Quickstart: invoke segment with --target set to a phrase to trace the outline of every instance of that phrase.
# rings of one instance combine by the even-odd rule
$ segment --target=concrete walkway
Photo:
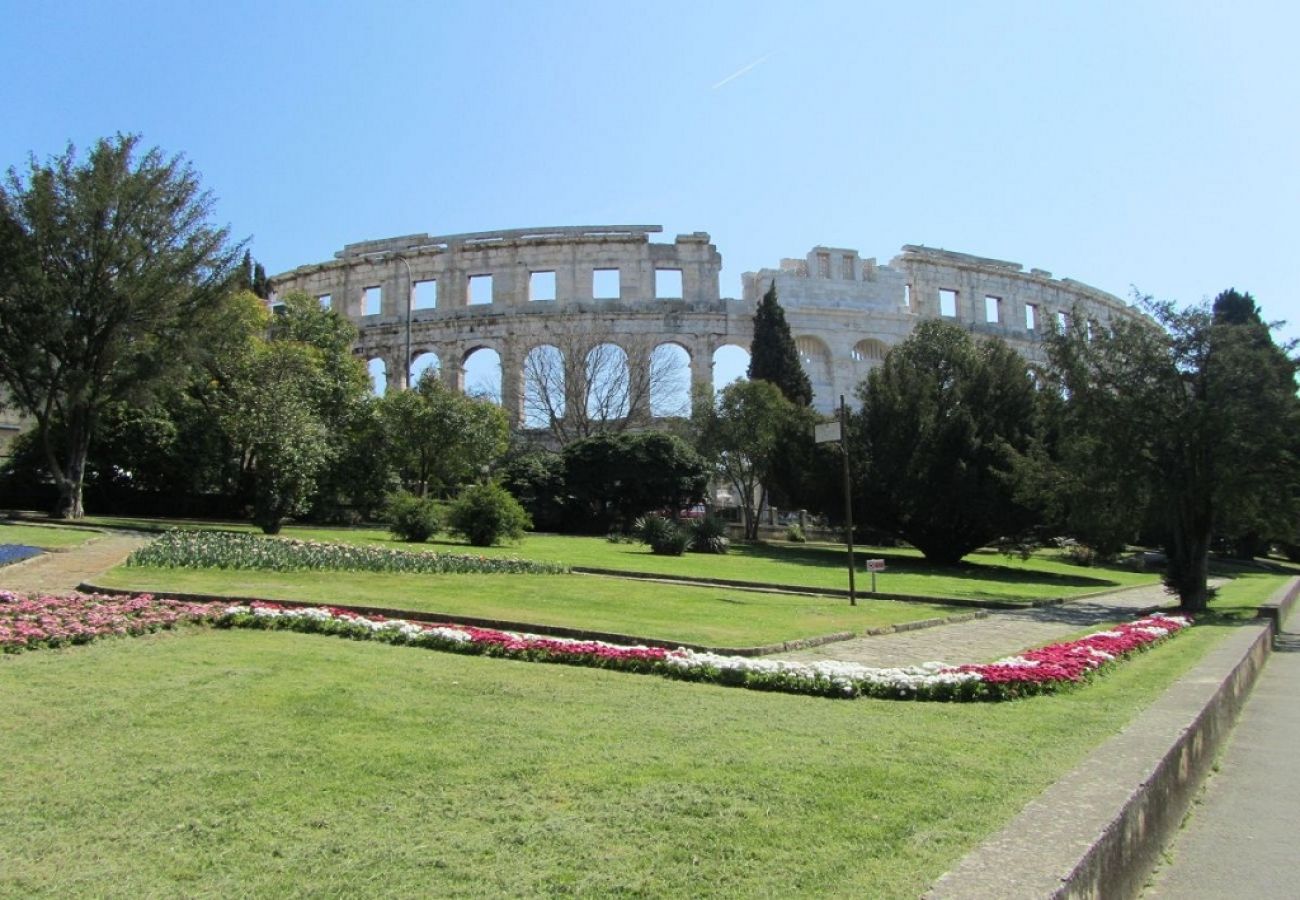
[[[1114,592],[1060,605],[1021,610],[992,611],[984,618],[926,629],[863,637],[775,655],[771,658],[805,661],[835,660],[885,667],[913,665],[934,661],[956,664],[989,661],[1015,654],[1027,648],[1048,643],[1100,624],[1131,618],[1141,611],[1164,606],[1176,606],[1176,601],[1159,584]]]
[[[1264,667],[1218,764],[1218,772],[1210,776],[1184,827],[1166,853],[1172,860],[1159,869],[1142,895],[1147,900],[1232,897],[1285,898],[1300,896],[1297,861],[1300,857],[1300,715],[1300,613],[1293,613],[1274,643],[1274,653]]]
[[[104,533],[81,545],[58,551],[48,552],[29,560],[0,568],[0,588],[20,593],[33,593],[66,594],[74,592],[78,584],[87,581],[120,563],[134,550],[152,540],[154,536],[123,533]]]

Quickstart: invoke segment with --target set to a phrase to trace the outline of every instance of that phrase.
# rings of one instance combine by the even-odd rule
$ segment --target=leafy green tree
[[[697,398],[693,418],[700,453],[714,465],[716,475],[730,485],[742,508],[746,539],[756,540],[761,514],[767,503],[767,484],[779,460],[784,438],[789,432],[802,428],[811,430],[813,417],[811,411],[798,407],[785,397],[776,385],[766,380],[736,381],[722,390],[715,404],[704,398]]]
[[[866,459],[865,508],[872,521],[911,542],[931,561],[952,564],[989,541],[1019,533],[1033,523],[1033,512],[1016,500],[1017,463],[1029,449],[1036,427],[1034,387],[1023,358],[996,338],[975,342],[967,332],[949,323],[935,320],[924,322],[873,371],[858,392],[863,403],[852,450]]]
[[[138,153],[138,136],[121,135],[97,141],[83,161],[72,147],[44,164],[32,159],[25,174],[11,168],[0,190],[0,380],[19,409],[35,418],[48,469],[60,489],[55,515],[77,519],[83,515],[82,491],[88,454],[108,405],[127,399],[139,402],[186,365],[205,338],[204,319],[227,291],[241,248],[230,244],[227,230],[209,224],[213,199],[201,189],[198,175],[182,157],[167,157],[157,148]]]
[[[752,380],[763,380],[775,384],[786,398],[796,405],[808,407],[814,398],[811,383],[803,368],[783,310],[778,301],[774,280],[757,307],[753,322],[754,334],[750,347],[751,358],[747,376]]]
[[[1209,546],[1216,527],[1271,528],[1294,521],[1297,478],[1296,436],[1300,422],[1300,405],[1295,392],[1295,365],[1286,352],[1275,346],[1248,296],[1225,291],[1214,310],[1202,305],[1180,310],[1166,302],[1144,301],[1154,321],[1120,320],[1107,325],[1080,322],[1048,339],[1052,380],[1065,408],[1059,442],[1072,451],[1062,459],[1101,497],[1130,497],[1133,525],[1150,516],[1160,523],[1168,559],[1166,582],[1188,611],[1204,610],[1208,601],[1207,579]],[[1088,509],[1088,494],[1077,492],[1076,505]]]
[[[565,463],[562,454],[546,450],[529,450],[512,453],[500,470],[501,483],[521,504],[529,514],[537,530],[544,531],[562,531],[568,527],[568,496],[565,481]]]
[[[407,391],[388,391],[378,404],[387,448],[404,482],[423,498],[432,489],[451,489],[474,478],[482,466],[489,465],[506,451],[509,439],[508,419],[503,409],[488,401],[464,396],[444,386],[435,373],[426,371],[414,388]]]
[[[684,439],[661,431],[596,435],[569,444],[563,451],[565,488],[571,513],[581,520],[575,523],[583,531],[604,532],[613,527],[627,528],[640,515],[653,510],[678,510],[699,501],[703,497],[708,477],[708,465]]]

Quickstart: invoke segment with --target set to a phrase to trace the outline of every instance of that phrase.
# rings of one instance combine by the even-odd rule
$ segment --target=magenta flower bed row
[[[1087,681],[1098,671],[1170,637],[1191,624],[1185,617],[1154,615],[1073,641],[1052,645],[992,663],[954,666],[938,662],[906,667],[881,668],[834,661],[802,662],[731,656],[689,650],[620,645],[442,623],[426,623],[364,614],[333,607],[289,607],[271,603],[244,605],[183,603],[144,595],[128,598],[89,596],[24,598],[0,591],[0,648],[10,651],[85,642],[101,636],[145,633],[185,622],[208,622],[221,627],[280,629],[326,634],[448,651],[652,673],[680,679],[820,696],[934,700],[1001,700],[1051,692]]]

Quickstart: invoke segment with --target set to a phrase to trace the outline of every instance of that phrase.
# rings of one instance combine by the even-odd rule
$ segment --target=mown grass
[[[469,657],[289,633],[195,631],[0,658],[1,729],[0,894],[19,896],[511,896],[568,894],[653,896],[916,897],[952,863],[1126,722],[1232,627],[1199,626],[1076,692],[993,706],[822,700],[675,682],[611,672]]]
[[[961,610],[924,604],[864,600],[852,608],[846,600],[754,592],[730,588],[699,587],[577,575],[426,575],[344,572],[264,572],[244,570],[178,569],[120,566],[95,579],[100,585],[146,591],[172,591],[393,608],[608,632],[719,647],[746,647],[951,615]]]
[[[59,549],[78,546],[99,536],[98,532],[77,528],[65,528],[54,526],[33,526],[0,521],[0,544],[16,544],[37,547],[44,549]]]
[[[657,556],[641,544],[614,544],[603,538],[530,534],[517,544],[475,549],[461,542],[440,538],[425,544],[398,543],[382,528],[331,528],[288,526],[282,534],[293,538],[520,557],[569,565],[691,578],[701,577],[814,588],[847,589],[846,550],[841,544],[735,544],[728,555],[687,554],[681,557]],[[859,548],[855,556],[860,570],[866,558],[884,558],[888,570],[877,578],[881,593],[1010,602],[1073,596],[1156,582],[1156,574],[1129,571],[1119,567],[1079,567],[1066,563],[1053,553],[1045,552],[1024,560],[987,551],[972,554],[961,566],[939,566],[926,561],[912,548]],[[168,525],[164,520],[97,519],[104,524],[153,526]],[[856,585],[864,592],[870,589],[870,574],[859,570]],[[219,525],[251,531],[251,526]]]

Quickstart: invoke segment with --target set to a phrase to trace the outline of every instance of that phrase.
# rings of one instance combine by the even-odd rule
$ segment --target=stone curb
[[[651,573],[580,566],[570,566],[571,573],[702,586],[719,586],[753,591],[848,598],[848,589],[804,586],[714,578]],[[857,591],[857,598],[998,610],[1020,610],[1060,605],[1079,599],[1117,592],[1107,591],[1070,598],[1048,598],[1019,603],[1001,601],[905,594],[886,592]]]
[[[1300,593],[1300,578],[1293,578],[1260,608],[1260,622],[1248,624],[1216,646],[1123,731],[1094,751],[1082,764],[1046,790],[1003,829],[963,858],[924,895],[927,900],[962,900],[993,897],[1060,898],[1135,897],[1188,810],[1270,653],[1279,622],[1291,611]]]
[[[356,606],[344,604],[257,598],[106,587],[84,582],[77,586],[78,591],[119,596],[148,593],[156,597],[196,603],[216,602],[236,604],[259,602],[297,608],[306,608],[326,606],[360,614],[438,623],[456,624],[580,640],[592,640],[625,645],[639,645],[669,649],[682,648],[700,652],[749,657],[810,648],[857,637],[855,632],[847,631],[761,646],[736,648],[716,647],[623,634],[593,631],[563,627],[391,608]]]

